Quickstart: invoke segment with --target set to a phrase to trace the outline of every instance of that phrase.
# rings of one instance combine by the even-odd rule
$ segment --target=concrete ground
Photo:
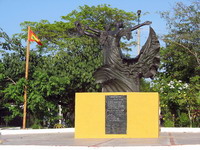
[[[98,149],[122,149],[120,148],[127,149],[133,149],[135,150],[140,149],[140,150],[144,149],[148,150],[153,149],[160,149],[158,150],[167,149],[181,149],[185,148],[193,150],[200,150],[200,129],[196,129],[196,131],[189,129],[187,130],[186,128],[182,130],[178,129],[172,129],[162,128],[159,138],[135,139],[106,139],[74,139],[74,129],[48,130],[27,130],[23,132],[23,130],[17,131],[13,130],[7,131],[0,130],[1,135],[0,136],[0,150],[4,148],[9,149],[14,149],[18,148],[21,150],[25,149],[31,150],[31,148],[36,149],[43,149],[48,148],[46,149],[50,150],[54,148],[57,150],[62,149]]]

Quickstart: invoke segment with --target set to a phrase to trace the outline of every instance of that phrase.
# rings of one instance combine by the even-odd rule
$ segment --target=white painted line
[[[200,150],[200,145],[193,145],[175,146],[136,146],[118,147],[92,147],[74,146],[41,146],[27,145],[19,146],[13,145],[15,146],[0,145],[0,149],[13,150],[13,149],[16,150],[50,150],[84,150],[123,150],[121,149],[126,150],[189,150],[187,149],[196,150]]]
[[[30,129],[14,130],[0,130],[0,135],[9,135],[24,134],[37,134],[44,133],[42,134],[47,133],[67,133],[76,131],[73,129],[75,128],[62,128],[60,129]]]

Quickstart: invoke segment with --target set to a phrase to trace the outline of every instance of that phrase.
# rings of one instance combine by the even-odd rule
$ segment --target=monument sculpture
[[[160,62],[159,51],[160,47],[159,42],[153,29],[150,26],[149,37],[136,58],[127,58],[122,53],[120,45],[120,40],[124,37],[129,41],[132,37],[132,32],[142,26],[151,24],[150,20],[132,27],[125,27],[124,22],[119,22],[105,26],[103,30],[96,29],[83,25],[79,21],[74,23],[79,34],[89,36],[98,40],[103,52],[103,65],[97,69],[94,75],[96,82],[102,84],[102,92],[96,93],[90,93],[86,92],[82,93],[76,93],[75,125],[76,127],[75,138],[157,138],[159,135],[159,117],[158,113],[159,101],[159,96],[157,92],[145,93],[140,93],[139,90],[140,80],[142,77],[147,78],[152,78],[156,73]]]
[[[96,82],[102,84],[102,92],[139,92],[140,78],[144,77],[145,78],[152,78],[156,74],[160,61],[159,53],[160,45],[155,32],[151,26],[150,29],[149,36],[145,44],[142,48],[138,56],[134,58],[126,58],[122,53],[120,47],[120,41],[122,37],[126,37],[127,40],[130,40],[132,37],[132,31],[133,31],[145,25],[149,25],[151,24],[150,20],[132,27],[125,28],[123,22],[115,23],[114,28],[110,25],[106,26],[104,30],[94,29],[88,26],[83,26],[78,20],[75,24],[77,31],[82,35],[86,35],[98,39],[103,51],[103,66],[98,69],[94,74],[94,79],[95,77]]]

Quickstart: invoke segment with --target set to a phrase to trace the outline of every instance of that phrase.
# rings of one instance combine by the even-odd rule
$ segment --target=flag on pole
[[[39,45],[43,45],[42,44],[40,40],[32,30],[31,31],[30,29],[29,34],[28,40],[30,41],[34,41],[38,43]]]

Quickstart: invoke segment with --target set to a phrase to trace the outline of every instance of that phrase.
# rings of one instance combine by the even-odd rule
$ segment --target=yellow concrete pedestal
[[[76,93],[75,110],[75,138],[158,138],[159,134],[159,97],[158,93],[153,93],[131,92],[118,92],[114,93]],[[127,95],[127,130],[126,134],[105,134],[105,95]]]

